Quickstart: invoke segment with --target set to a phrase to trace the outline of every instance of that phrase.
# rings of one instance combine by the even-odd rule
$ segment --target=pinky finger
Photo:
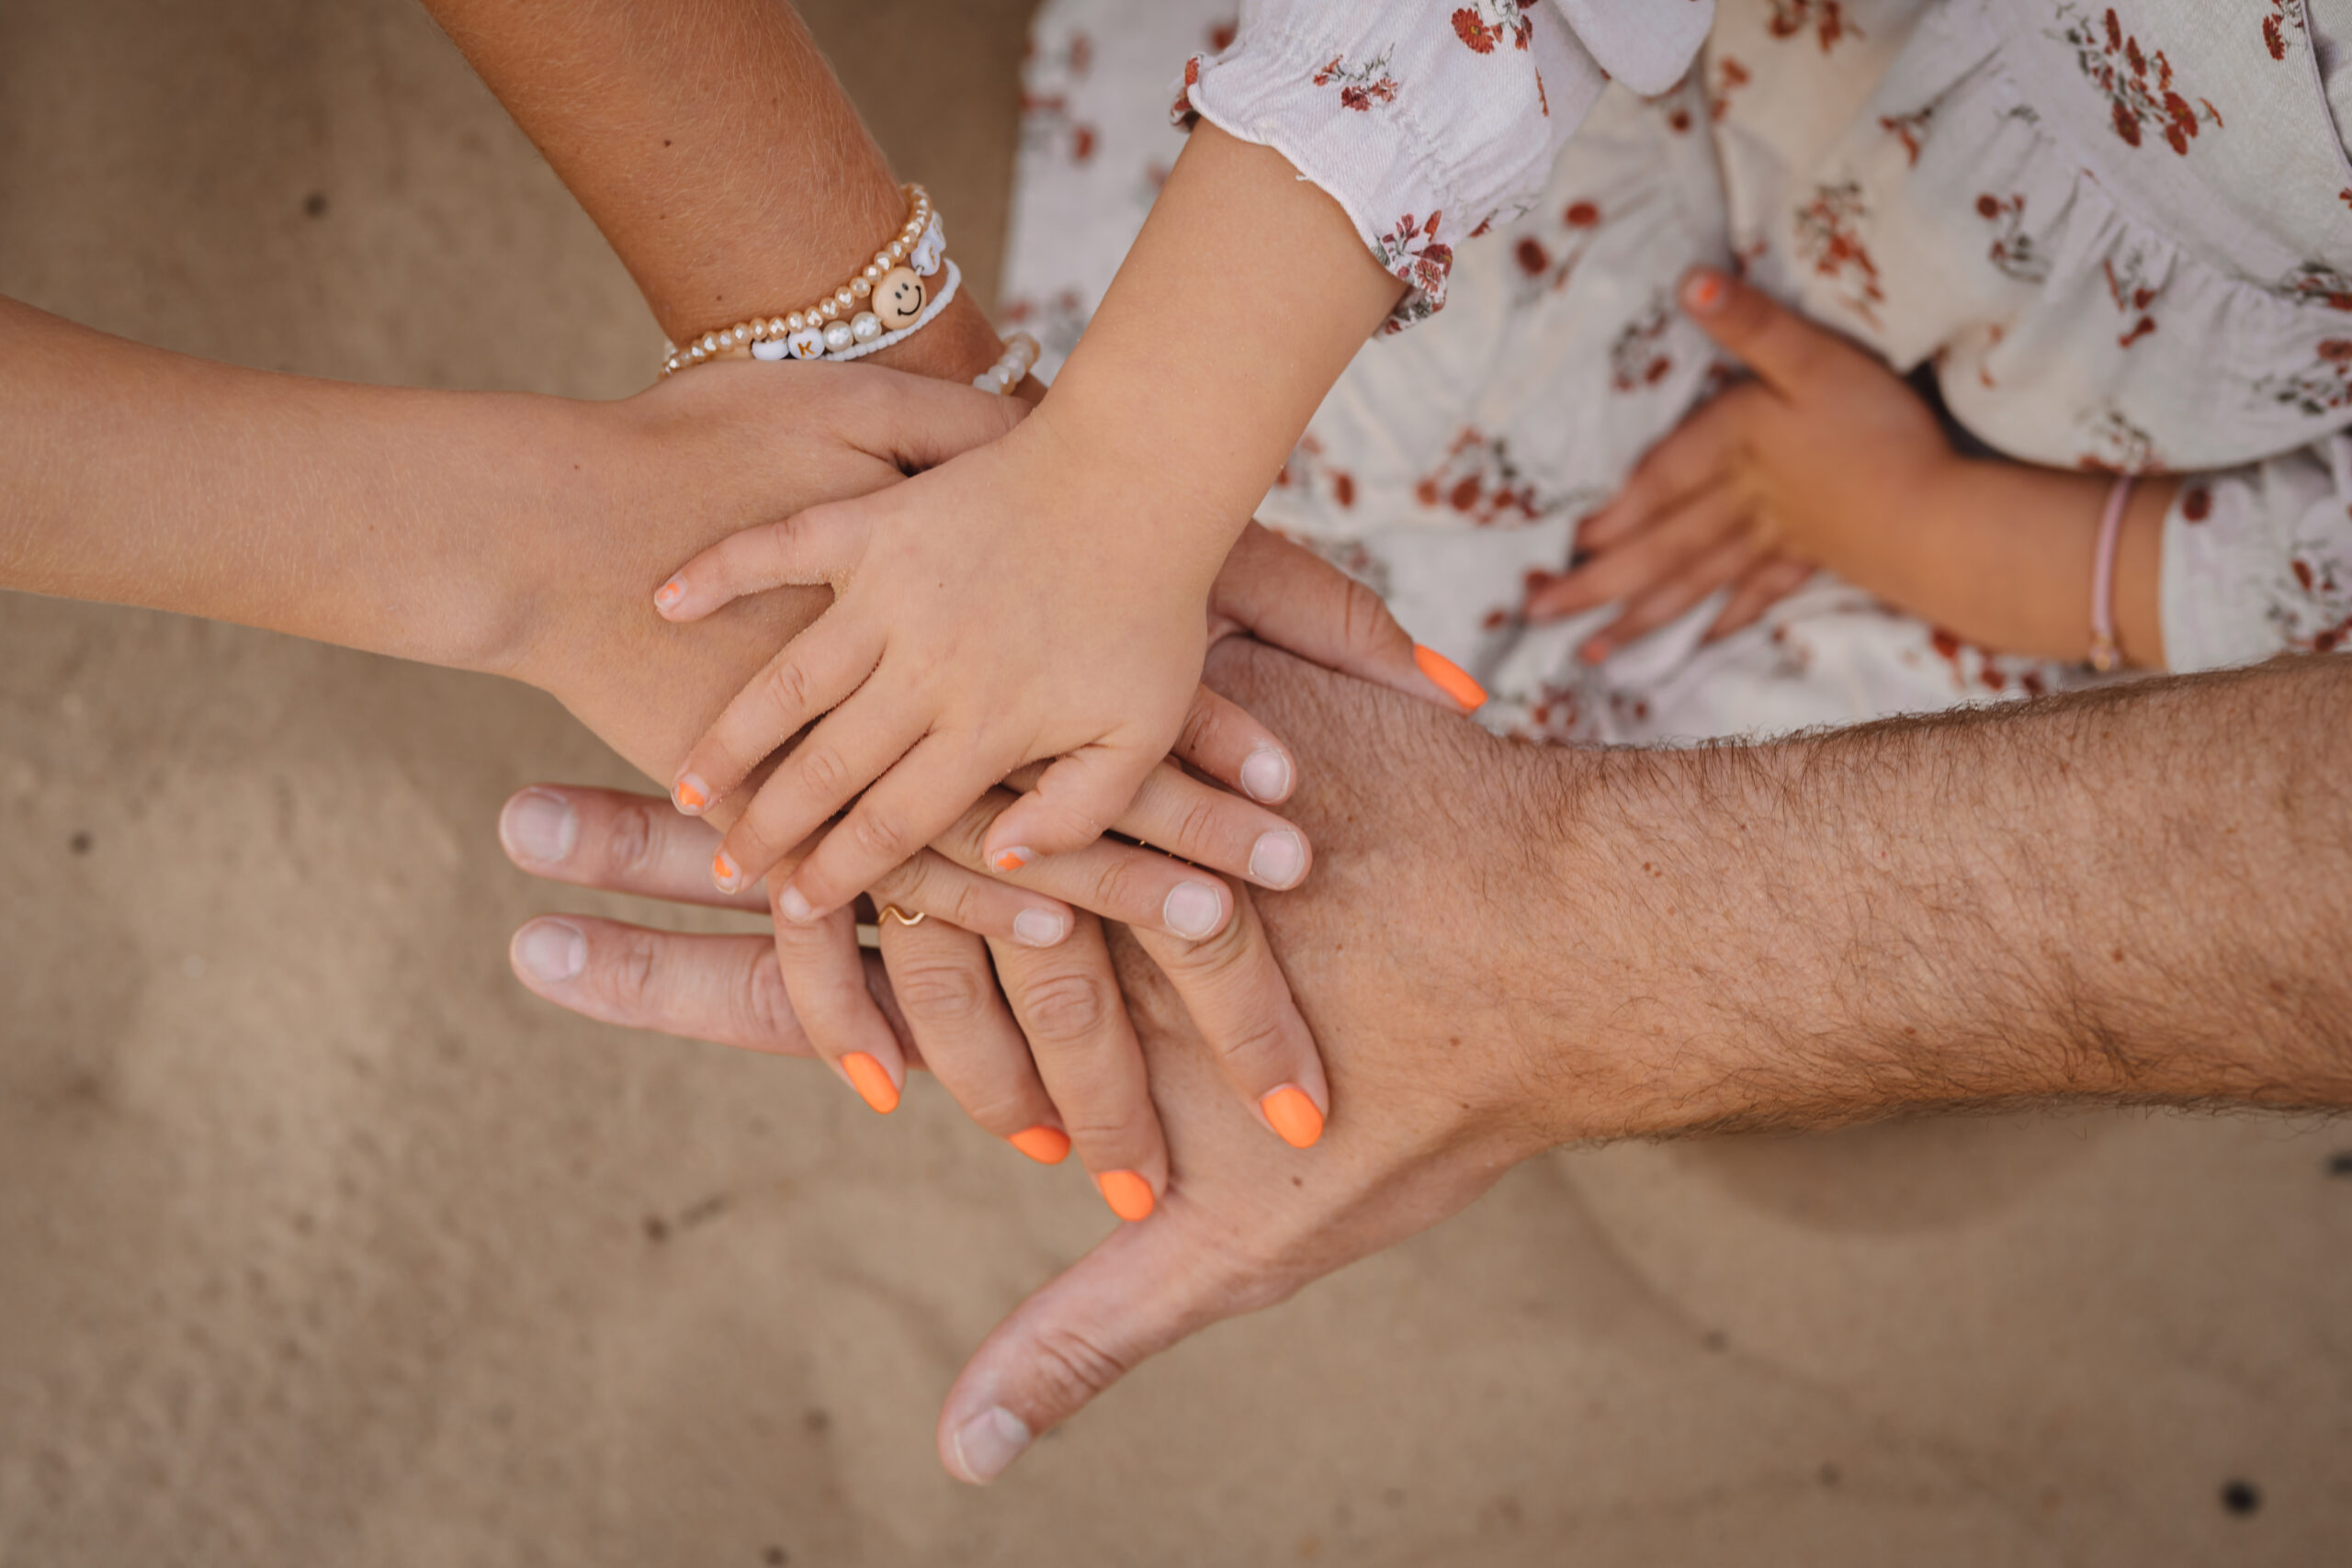
[[[1720,640],[1753,624],[1772,605],[1794,592],[1809,581],[1817,570],[1813,564],[1783,556],[1770,556],[1751,565],[1735,583],[1730,597],[1702,639],[1708,642]]]
[[[820,506],[789,518],[745,528],[720,540],[688,561],[654,593],[656,611],[672,622],[690,622],[705,617],[736,599],[782,586],[822,584],[832,581],[850,566],[850,536],[842,525],[849,521],[838,506]]]

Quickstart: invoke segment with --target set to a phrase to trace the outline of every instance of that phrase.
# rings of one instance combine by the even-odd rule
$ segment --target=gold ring
[[[877,927],[894,919],[902,925],[910,928],[922,924],[927,917],[927,913],[916,913],[910,917],[893,904],[885,904],[877,918]]]

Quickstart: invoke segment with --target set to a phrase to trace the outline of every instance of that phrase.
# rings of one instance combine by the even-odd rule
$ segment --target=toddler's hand
[[[1703,269],[1684,280],[1681,303],[1701,327],[1755,373],[1699,410],[1647,455],[1619,495],[1579,526],[1571,570],[1533,586],[1525,605],[1531,620],[1552,620],[1615,601],[1623,612],[1585,643],[1579,655],[1591,663],[1679,617],[1720,588],[1732,590],[1704,637],[1718,639],[1750,624],[1823,565],[1837,569],[1876,532],[1899,525],[1903,505],[1956,458],[1928,407],[1877,359],[1788,310],[1757,289]]]
[[[673,790],[682,807],[697,810],[737,788],[770,753],[816,720],[729,830],[713,872],[722,890],[749,886],[847,807],[777,895],[778,911],[797,921],[823,918],[941,833],[984,793],[1023,764],[1051,760],[1034,788],[998,819],[987,843],[990,864],[1003,872],[1091,843],[1125,809],[1148,773],[1169,753],[1192,709],[1208,631],[1204,606],[1220,558],[1188,559],[1146,521],[1114,510],[1121,485],[1057,443],[1039,415],[1005,439],[895,487],[731,536],[694,559],[656,594],[660,612],[673,621],[695,620],[741,594],[787,583],[830,583],[836,602],[731,703],[689,756]]]

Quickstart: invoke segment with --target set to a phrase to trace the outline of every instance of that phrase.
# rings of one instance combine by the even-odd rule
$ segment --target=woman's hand
[[[1704,634],[1709,641],[1742,629],[1825,564],[1851,577],[1858,545],[1900,526],[1905,513],[1959,462],[1928,405],[1880,362],[1749,288],[1709,270],[1685,280],[1681,302],[1699,325],[1755,373],[1700,409],[1646,456],[1620,494],[1578,528],[1571,570],[1535,585],[1526,602],[1531,619],[1552,620],[1615,602],[1622,612],[1587,641],[1580,655],[1592,663],[1678,618],[1719,589],[1730,593]]]
[[[548,1000],[608,1021],[691,1034],[740,1047],[838,1060],[813,1037],[854,1007],[889,1039],[859,1038],[893,1065],[892,1102],[908,1069],[928,1066],[979,1124],[1046,1164],[1058,1163],[1074,1142],[1104,1199],[1124,1220],[1148,1217],[1169,1182],[1167,1148],[1098,919],[1081,913],[1068,939],[1040,949],[983,939],[947,922],[978,876],[949,863],[953,854],[976,861],[989,810],[1011,800],[1001,792],[942,840],[944,851],[887,880],[876,899],[936,918],[914,926],[883,920],[878,959],[860,954],[845,919],[840,945],[820,950],[837,988],[818,998],[813,1019],[786,981],[784,964],[807,955],[765,936],[676,938],[579,916],[541,919],[518,932],[512,953],[518,977]],[[574,786],[536,785],[513,796],[501,818],[501,840],[517,866],[552,880],[752,911],[767,907],[758,893],[718,894],[704,871],[718,832],[656,798]],[[1144,931],[1136,938],[1170,977],[1229,1086],[1303,1059],[1314,1096],[1252,1101],[1258,1121],[1297,1147],[1319,1137],[1329,1094],[1315,1045],[1246,902],[1214,939],[1195,943]],[[1085,865],[1081,855],[1023,874],[1095,898],[1134,866]],[[1157,861],[1142,852],[1105,843],[1095,850]]]

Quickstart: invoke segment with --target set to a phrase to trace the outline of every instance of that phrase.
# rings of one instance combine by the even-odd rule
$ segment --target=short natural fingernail
[[[681,580],[673,578],[658,590],[654,597],[657,607],[665,610],[674,608],[683,598],[685,591],[684,585]]]
[[[1252,880],[1272,888],[1284,889],[1294,886],[1305,874],[1306,853],[1303,839],[1294,830],[1286,829],[1269,831],[1260,836],[1253,846],[1248,868]]]
[[[1096,1178],[1098,1189],[1116,1216],[1125,1222],[1135,1223],[1149,1217],[1156,1206],[1156,1198],[1148,1182],[1136,1171],[1120,1169],[1104,1172]]]
[[[1611,650],[1606,642],[1597,639],[1586,643],[1577,655],[1585,663],[1597,664],[1605,660]]]
[[[1026,866],[1035,857],[1034,851],[1024,846],[1016,846],[999,852],[993,863],[996,869],[1001,873],[1016,872]]]
[[[500,831],[503,841],[512,856],[537,863],[553,863],[566,861],[576,846],[579,828],[577,814],[568,800],[545,790],[528,789],[511,798],[501,814]]]
[[[528,976],[543,984],[560,983],[576,977],[584,968],[588,950],[583,931],[570,922],[544,918],[528,924],[518,932],[512,946],[513,960]]]
[[[1015,940],[1023,945],[1035,948],[1057,946],[1069,934],[1069,921],[1065,915],[1043,909],[1024,909],[1015,916],[1012,926]]]
[[[741,880],[741,873],[729,857],[722,852],[716,854],[711,864],[711,871],[714,882],[719,890],[731,893],[737,890]]]
[[[1058,1165],[1069,1153],[1072,1145],[1067,1134],[1057,1129],[1038,1124],[1012,1135],[1006,1140],[1020,1152],[1036,1162],[1049,1166]]]
[[[1289,793],[1293,774],[1290,760],[1280,750],[1270,746],[1254,750],[1243,762],[1239,771],[1239,781],[1245,793],[1261,803],[1272,804],[1284,799]]]
[[[871,1055],[860,1052],[848,1055],[840,1060],[842,1069],[852,1085],[872,1110],[880,1114],[888,1114],[898,1106],[900,1091],[881,1064]]]
[[[1467,712],[1484,705],[1487,698],[1484,688],[1457,664],[1428,647],[1416,645],[1415,663],[1426,676]]]
[[[1261,1099],[1261,1107],[1276,1134],[1294,1148],[1306,1149],[1320,1140],[1326,1119],[1309,1096],[1296,1085],[1284,1085]]]
[[[1727,283],[1721,275],[1710,270],[1702,270],[1693,274],[1685,283],[1682,291],[1683,303],[1693,314],[1711,314],[1720,308],[1727,295]]]
[[[1188,881],[1178,884],[1166,897],[1163,905],[1163,921],[1172,933],[1190,940],[1202,940],[1213,933],[1223,916],[1223,904],[1215,886],[1203,882]]]
[[[777,894],[775,902],[778,915],[783,919],[796,924],[808,924],[818,919],[818,912],[810,902],[797,886],[787,883]]]
[[[1001,1406],[989,1409],[956,1429],[951,1439],[958,1470],[965,1480],[980,1485],[991,1482],[1018,1459],[1034,1439],[1027,1424]]]
[[[683,812],[694,813],[703,810],[709,802],[708,785],[695,773],[687,773],[680,775],[673,785],[673,805]]]

